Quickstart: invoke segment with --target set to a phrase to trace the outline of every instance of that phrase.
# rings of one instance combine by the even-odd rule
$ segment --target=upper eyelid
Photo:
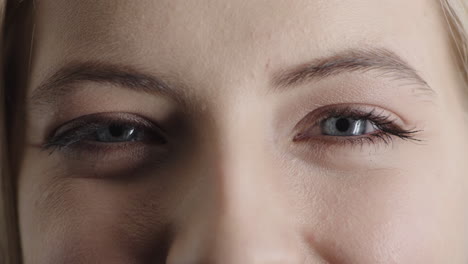
[[[153,127],[152,126],[160,128],[161,130],[165,130],[163,128],[157,125],[157,123],[150,120],[149,119],[138,114],[126,112],[99,112],[78,117],[71,120],[65,122],[57,126],[53,131],[58,131],[59,129],[69,125],[77,126],[79,123],[88,124],[93,122],[98,123],[102,123],[109,122],[107,123],[116,122],[125,122],[145,125],[149,127]]]
[[[293,132],[299,130],[301,126],[309,126],[310,124],[318,121],[318,119],[322,119],[338,115],[347,115],[351,114],[362,117],[370,117],[373,115],[377,115],[377,111],[381,111],[380,114],[386,113],[386,109],[375,110],[379,108],[376,106],[372,106],[360,104],[336,104],[334,105],[329,105],[318,108],[306,114],[296,125],[293,129]],[[367,111],[361,109],[363,108],[367,108]],[[390,112],[386,115],[391,115]],[[368,110],[371,108],[373,110]]]

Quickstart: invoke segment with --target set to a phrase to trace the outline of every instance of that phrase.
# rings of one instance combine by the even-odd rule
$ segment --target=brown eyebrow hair
[[[47,79],[33,91],[30,99],[35,106],[54,101],[56,97],[61,97],[77,87],[74,85],[86,82],[104,83],[114,85],[136,91],[167,96],[179,101],[183,101],[183,97],[182,93],[186,88],[184,84],[179,82],[172,76],[162,75],[158,77],[138,70],[130,66],[91,61],[93,62],[73,62],[60,69]]]
[[[394,80],[405,81],[409,84],[419,85],[421,89],[429,93],[435,94],[435,92],[428,84],[418,73],[415,69],[395,53],[385,48],[370,48],[366,49],[350,49],[339,52],[329,57],[316,59],[308,63],[301,64],[290,70],[282,70],[274,74],[273,81],[273,87],[282,90],[309,82],[313,80],[316,81],[332,76],[352,72],[363,72],[376,71],[381,73],[381,77],[386,77]]]
[[[275,73],[272,78],[272,90],[281,91],[306,83],[345,73],[376,71],[380,73],[380,77],[389,78],[396,81],[406,80],[411,84],[418,85],[422,92],[435,95],[435,92],[422,77],[418,74],[416,70],[393,52],[382,48],[376,49],[351,49],[336,53],[329,57],[316,59],[308,63],[301,64],[289,70],[282,70]],[[67,93],[74,88],[74,84],[78,84],[82,82],[89,82],[106,83],[141,92],[154,93],[170,97],[181,103],[185,103],[188,99],[184,97],[185,92],[189,87],[172,76],[157,76],[141,72],[129,66],[118,65],[99,62],[76,62],[67,65],[45,80],[39,87],[34,90],[30,99],[34,105],[50,101]]]

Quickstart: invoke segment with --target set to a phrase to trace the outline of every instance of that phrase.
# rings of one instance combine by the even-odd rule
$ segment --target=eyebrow
[[[189,87],[172,76],[166,75],[157,76],[139,71],[129,66],[99,62],[75,62],[67,65],[56,72],[34,90],[30,98],[33,105],[40,105],[52,102],[76,89],[75,85],[86,82],[106,83],[136,91],[167,96],[182,104],[186,103],[185,92]],[[375,49],[349,49],[324,58],[315,59],[308,63],[304,63],[287,70],[280,70],[272,75],[272,91],[280,92],[303,84],[346,73],[377,71],[384,77],[399,81],[406,81],[410,84],[418,85],[423,93],[435,94],[435,92],[415,69],[393,52],[382,48]]]
[[[329,57],[316,59],[308,63],[301,64],[289,70],[281,70],[274,74],[272,79],[275,90],[283,91],[296,86],[312,81],[318,81],[325,78],[345,73],[356,72],[364,73],[372,71],[380,72],[380,77],[389,78],[394,81],[405,81],[405,84],[420,86],[420,90],[430,94],[435,94],[435,92],[413,67],[405,61],[393,51],[383,48],[371,48],[367,49],[351,49],[336,53]]]
[[[37,87],[33,92],[30,98],[33,105],[40,105],[46,103],[50,103],[76,89],[76,85],[87,82],[102,83],[108,84],[136,91],[167,96],[179,101],[183,101],[183,97],[182,93],[186,88],[184,84],[176,81],[172,76],[164,75],[156,76],[142,72],[130,66],[112,64],[101,62],[75,62],[67,65],[56,72]]]

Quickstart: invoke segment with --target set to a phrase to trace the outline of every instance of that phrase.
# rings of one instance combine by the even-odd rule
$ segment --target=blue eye
[[[315,144],[322,142],[329,144],[336,143],[357,143],[368,142],[375,143],[378,138],[385,143],[388,143],[395,138],[398,138],[406,140],[421,141],[414,136],[421,130],[408,129],[403,127],[402,123],[398,121],[398,117],[385,110],[374,107],[369,107],[362,105],[349,106],[345,105],[334,105],[322,107],[311,112],[302,119],[295,127],[295,134],[292,140],[296,142],[314,141]]]
[[[343,117],[331,117],[323,121],[320,128],[323,135],[334,136],[360,136],[378,131],[371,121],[363,119],[359,119]]]
[[[155,145],[162,145],[167,143],[165,133],[155,124],[141,117],[132,114],[120,113],[103,113],[99,114],[95,114],[78,118],[67,123],[56,130],[48,139],[43,148],[58,147],[60,148],[65,147],[70,148],[75,146],[78,147],[84,144],[108,144],[119,145],[116,143],[141,143]]]
[[[97,129],[95,136],[95,140],[99,142],[104,142],[108,143],[117,142],[121,142],[138,141],[144,139],[144,132],[140,129],[134,126],[128,125],[124,125],[112,124]]]

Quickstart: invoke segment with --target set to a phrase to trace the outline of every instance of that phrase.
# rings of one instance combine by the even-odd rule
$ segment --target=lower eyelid
[[[352,164],[357,164],[366,165],[365,161],[376,154],[380,155],[393,153],[394,147],[399,141],[395,138],[388,135],[376,133],[377,134],[355,137],[325,137],[310,139],[291,145],[291,154],[309,163],[313,163],[319,166],[334,168],[338,168],[342,165],[340,161],[345,162],[352,161]]]
[[[117,164],[140,163],[146,161],[155,160],[168,155],[169,151],[168,146],[153,145],[149,145],[142,142],[136,142],[114,143],[110,144],[106,143],[100,143],[83,141],[80,144],[73,147],[64,147],[58,151],[59,150],[50,150],[50,155],[54,154],[69,161],[84,162],[89,165],[96,166],[101,166],[104,164]]]
[[[92,154],[79,153],[75,152],[61,155],[61,159],[66,158],[63,162],[64,169],[70,172],[68,177],[87,178],[106,178],[110,179],[125,178],[136,178],[145,175],[148,170],[154,172],[155,169],[159,169],[167,163],[170,157],[166,150],[150,149],[137,149],[133,148],[132,150],[113,150],[92,152]]]
[[[298,138],[293,139],[293,142],[300,144],[301,143],[309,143],[317,145],[317,144],[328,145],[334,145],[338,146],[341,145],[345,145],[369,143],[386,143],[386,144],[390,143],[395,139],[390,135],[389,135],[384,132],[376,132],[374,133],[366,134],[359,136],[335,136],[323,135],[314,137],[310,137]],[[382,142],[376,141],[382,139],[386,139]]]

